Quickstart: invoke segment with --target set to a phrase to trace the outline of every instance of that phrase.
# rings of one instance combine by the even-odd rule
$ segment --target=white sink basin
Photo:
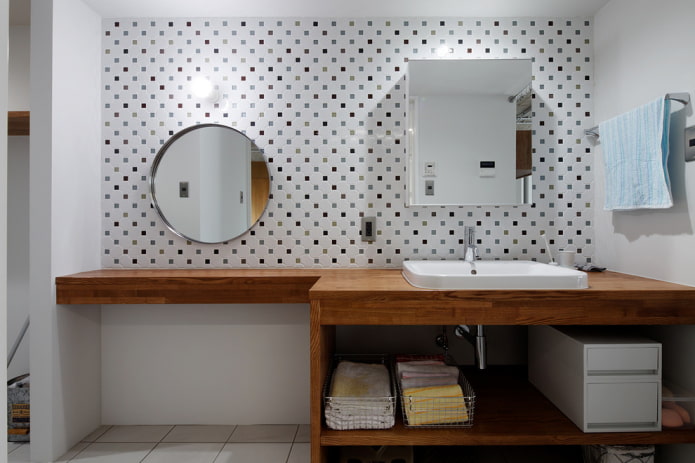
[[[438,261],[412,260],[403,262],[403,276],[410,284],[416,287],[430,289],[584,289],[588,287],[588,278],[586,273],[568,268],[531,261],[476,261],[472,263],[461,261]]]

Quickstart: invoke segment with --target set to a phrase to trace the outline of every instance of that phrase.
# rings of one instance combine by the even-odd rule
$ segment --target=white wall
[[[7,319],[7,346],[9,350],[17,338],[26,318],[29,314],[29,197],[30,193],[29,184],[29,136],[13,136],[8,138],[8,161],[7,166],[8,172],[7,185],[8,191],[6,212],[9,219],[7,225],[7,302],[8,306]],[[29,372],[29,331],[20,345],[12,362],[6,371],[9,379]]]
[[[516,200],[516,135],[515,105],[509,103],[504,95],[470,95],[436,95],[417,97],[416,126],[417,145],[414,160],[417,170],[414,174],[415,180],[415,204],[514,204]],[[495,161],[494,177],[488,172],[481,178],[479,166],[481,161]],[[425,162],[436,162],[436,177],[423,177]],[[434,181],[434,196],[425,196],[425,183],[428,179]]]
[[[25,320],[29,313],[29,136],[13,136],[8,138],[8,198],[7,213],[8,219],[7,294],[8,299],[7,326],[7,346],[9,350],[17,338]],[[8,110],[29,110],[30,42],[30,27],[25,25],[11,25],[9,29],[9,73]],[[26,334],[7,372],[9,379],[29,372],[29,333]]]
[[[60,456],[72,445],[100,424],[100,310],[99,306],[61,307],[55,305],[55,276],[99,268],[100,198],[100,53],[101,22],[99,16],[79,0],[32,0],[31,105],[32,110],[30,171],[31,179],[30,273],[32,408],[32,433],[31,456],[33,462],[48,462]]]
[[[666,93],[688,91],[695,99],[695,63],[687,58],[692,55],[692,44],[690,16],[695,13],[695,3],[689,0],[667,0],[657,3],[647,0],[612,0],[595,18],[595,122],[602,121],[645,103]],[[597,174],[595,207],[596,213],[597,261],[613,270],[670,281],[695,285],[695,274],[692,270],[692,263],[695,259],[695,236],[693,230],[693,222],[695,215],[695,163],[685,163],[683,159],[683,113],[692,114],[692,105],[672,118],[672,124],[677,130],[672,139],[673,143],[669,168],[673,185],[674,207],[665,211],[613,212],[603,211],[604,189],[600,147],[595,154]],[[695,118],[689,115],[686,124],[695,124]],[[674,102],[673,109],[681,109],[681,105]]]
[[[7,122],[8,98],[7,92],[8,86],[8,66],[2,63],[8,63],[7,51],[8,47],[8,35],[9,25],[8,14],[9,4],[8,0],[0,0],[0,127],[6,127]],[[7,273],[5,264],[7,257],[7,214],[0,214],[0,265],[0,286],[0,294],[6,294],[7,282]],[[0,130],[0,185],[7,185],[7,130]],[[7,332],[6,320],[7,306],[7,297],[0,297],[0,358],[6,358],[6,342],[3,338]],[[7,210],[7,192],[6,188],[0,188],[0,210]],[[5,439],[0,439],[0,455],[7,455],[7,444]],[[0,393],[0,403],[6,403],[6,388],[3,387]],[[0,379],[0,384],[6,384],[6,371],[1,368]],[[4,419],[0,429],[1,435],[6,435],[6,420]]]
[[[214,305],[111,305],[102,307],[102,341],[103,423],[111,424],[288,424],[309,422],[309,307],[305,304],[292,304]]]
[[[12,111],[20,110],[24,111],[29,110],[30,94],[30,83],[29,79],[30,61],[30,26],[24,25],[11,25],[9,31],[10,50],[9,54],[10,58],[9,65],[9,82],[8,109]]]
[[[668,92],[689,92],[695,99],[695,64],[692,60],[692,18],[695,14],[695,3],[690,0],[612,0],[595,17],[595,119],[597,123],[647,102]],[[695,124],[692,105],[672,116],[672,149],[669,170],[673,184],[674,208],[661,211],[625,212],[607,212],[602,210],[604,194],[600,148],[595,150],[596,166],[595,233],[597,244],[597,261],[612,270],[695,286],[693,266],[695,259],[695,163],[684,163],[682,127]],[[664,351],[664,375],[694,390],[695,380],[691,359],[695,357],[695,330],[692,326],[652,328],[650,334],[662,342]],[[664,446],[660,451],[659,460],[668,463],[692,462],[695,457],[694,446]],[[673,109],[680,109],[681,105],[674,102]]]

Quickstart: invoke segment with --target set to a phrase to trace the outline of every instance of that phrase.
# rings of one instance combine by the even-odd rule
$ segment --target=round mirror
[[[187,128],[171,137],[156,154],[150,173],[150,191],[153,206],[166,225],[176,234],[189,240],[204,243],[218,243],[230,240],[246,232],[261,216],[266,206],[269,195],[270,185],[269,173],[261,151],[247,136],[232,128],[215,124],[202,124]]]

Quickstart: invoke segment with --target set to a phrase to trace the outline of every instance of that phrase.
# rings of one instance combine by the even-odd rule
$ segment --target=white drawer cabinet
[[[608,330],[599,330],[589,327],[566,327],[532,326],[529,330],[529,380],[538,389],[581,429],[585,432],[658,431],[661,427],[661,344],[648,339],[613,333]]]

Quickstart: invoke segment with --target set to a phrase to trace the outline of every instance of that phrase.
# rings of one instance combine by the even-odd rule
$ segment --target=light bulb
[[[453,53],[453,48],[450,48],[445,45],[441,45],[440,47],[436,49],[436,55],[440,57],[443,57],[450,53]]]
[[[218,97],[218,93],[215,88],[213,83],[208,79],[204,77],[199,76],[192,79],[191,84],[191,90],[194,96],[201,99],[207,100],[213,102],[217,101]]]

